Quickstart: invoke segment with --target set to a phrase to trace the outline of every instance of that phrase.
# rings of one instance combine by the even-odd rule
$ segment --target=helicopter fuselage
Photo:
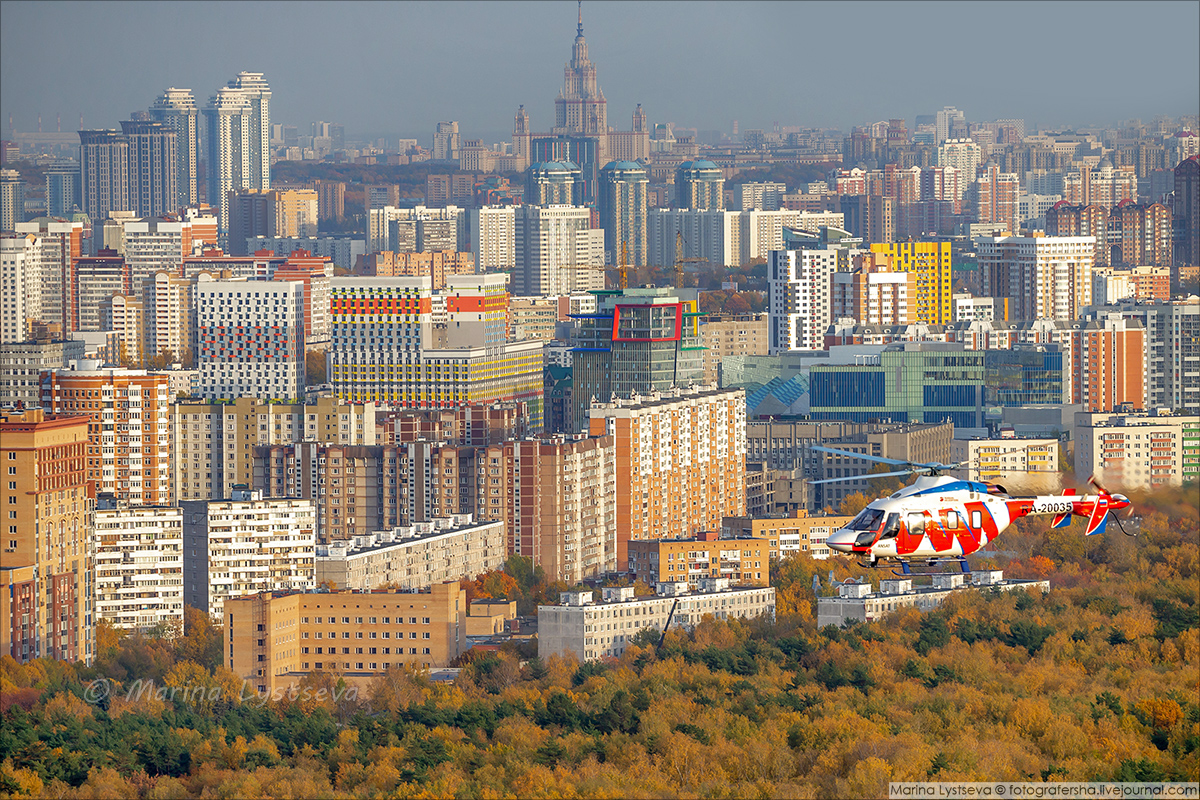
[[[881,559],[899,561],[963,557],[978,551],[993,541],[1018,518],[1032,514],[1057,514],[1056,525],[1069,520],[1072,515],[1089,515],[1088,535],[1102,531],[1109,511],[1129,506],[1128,500],[1119,495],[1078,496],[1071,494],[1030,497],[1012,497],[999,486],[942,476],[926,476],[890,496],[872,502],[845,527],[830,534],[827,543],[831,550],[865,556],[873,563]]]

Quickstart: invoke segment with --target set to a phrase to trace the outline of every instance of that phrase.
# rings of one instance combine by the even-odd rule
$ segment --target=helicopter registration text
[[[1033,504],[1033,513],[1069,513],[1073,511],[1073,501],[1056,498],[1036,498]]]

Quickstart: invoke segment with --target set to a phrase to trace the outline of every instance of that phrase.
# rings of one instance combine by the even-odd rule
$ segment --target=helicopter
[[[1116,512],[1132,506],[1127,496],[1110,493],[1093,478],[1088,481],[1099,492],[1094,495],[1079,495],[1069,488],[1060,495],[1013,497],[999,484],[963,480],[943,473],[966,466],[969,462],[955,464],[907,462],[813,445],[813,450],[901,467],[893,472],[871,473],[816,481],[812,484],[913,474],[920,476],[910,485],[885,498],[874,500],[844,527],[830,534],[826,543],[831,550],[861,556],[860,566],[875,568],[882,562],[898,562],[902,571],[896,575],[912,575],[911,564],[924,562],[929,568],[956,561],[964,574],[970,572],[966,557],[994,541],[1016,519],[1033,514],[1055,514],[1052,527],[1066,527],[1074,515],[1087,517],[1086,536],[1104,533],[1111,514],[1118,527],[1128,536]]]

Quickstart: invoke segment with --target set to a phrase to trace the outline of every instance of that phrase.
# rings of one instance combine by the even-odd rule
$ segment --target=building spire
[[[582,13],[582,0],[578,0],[578,23],[577,34],[580,38],[583,36]]]

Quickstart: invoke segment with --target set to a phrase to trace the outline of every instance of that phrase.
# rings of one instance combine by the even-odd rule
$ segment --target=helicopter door
[[[933,545],[939,552],[948,550],[953,542],[953,535],[949,528],[949,514],[957,515],[952,511],[943,510],[941,515],[942,525],[936,517],[932,517],[928,520],[926,530]]]

